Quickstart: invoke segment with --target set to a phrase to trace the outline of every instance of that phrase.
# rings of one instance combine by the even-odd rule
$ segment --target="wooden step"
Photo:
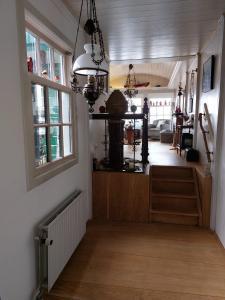
[[[195,196],[191,196],[187,197],[186,196],[180,197],[176,195],[166,195],[166,196],[162,194],[153,194],[152,197],[152,209],[156,208],[157,206],[161,207],[165,210],[169,210],[170,209],[174,210],[197,209],[197,200]]]
[[[165,178],[155,177],[151,179],[153,180],[151,181],[157,181],[155,182],[160,181],[167,183],[165,182],[173,182],[182,183],[189,182],[194,183],[194,180],[192,179],[181,179]]]
[[[172,223],[176,224],[193,225],[202,225],[202,217],[199,196],[198,186],[195,169],[189,167],[167,166],[159,166],[153,165],[150,170],[150,207],[149,218],[150,222]]]
[[[197,210],[189,210],[191,209],[181,210],[182,209],[176,210],[172,209],[164,210],[164,208],[157,205],[157,206],[150,211],[154,214],[163,214],[172,215],[183,216],[198,217],[198,213]]]
[[[158,211],[153,211],[149,213],[151,214],[151,220],[152,222],[156,222],[172,224],[191,225],[198,225],[199,223],[199,217],[192,214],[180,214],[164,212]]]
[[[166,193],[166,194],[185,195],[183,196],[187,195],[194,196],[195,194],[195,186],[194,181],[186,181],[178,182],[180,181],[175,181],[169,180],[171,181],[157,180],[153,180],[152,183],[152,193],[158,193],[162,194]]]
[[[179,166],[173,167],[175,166],[160,166],[152,165],[151,168],[151,174],[152,178],[159,178],[164,179],[162,178],[176,179],[180,180],[182,179],[193,180],[193,172],[192,168],[188,167]]]

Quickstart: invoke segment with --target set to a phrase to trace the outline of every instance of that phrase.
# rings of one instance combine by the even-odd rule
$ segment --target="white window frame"
[[[30,29],[32,27],[27,25],[24,31],[23,55],[27,58],[26,51],[25,34],[27,30],[38,39],[42,39],[53,49],[64,55],[63,59],[64,63],[63,68],[64,84],[60,84],[54,81],[30,72],[28,72],[26,63],[25,62],[26,73],[24,78],[25,79],[25,94],[24,105],[25,125],[25,136],[27,173],[27,188],[29,190],[39,185],[74,165],[78,162],[78,146],[77,123],[75,96],[70,87],[65,85],[68,84],[67,75],[68,73],[66,68],[67,64],[65,50],[64,52],[46,37],[38,32],[36,32],[34,28]],[[35,164],[35,151],[34,128],[33,118],[32,99],[32,90],[31,88],[32,84],[38,84],[42,86],[54,89],[69,94],[70,98],[72,131],[72,154],[47,163],[37,167]]]
[[[44,78],[41,74],[41,68],[40,49],[40,40],[42,40],[49,46],[51,54],[51,61],[50,66],[51,64],[51,71],[50,69],[51,74],[55,75],[54,62],[54,53],[55,49],[60,55],[62,55],[63,60],[62,63],[62,83],[58,83],[65,86],[69,84],[69,83],[66,76],[67,72],[66,55],[64,50],[63,50],[52,41],[41,33],[34,29],[31,25],[27,24],[26,25],[26,32],[28,32],[36,38],[37,42],[37,55],[36,59],[37,69],[37,73],[32,73],[43,78]],[[48,80],[55,82],[52,78]]]
[[[149,123],[151,123],[151,118],[155,117],[155,120],[159,119],[157,118],[163,115],[163,119],[165,119],[166,114],[164,112],[164,108],[166,107],[170,107],[171,110],[169,118],[170,120],[172,117],[172,98],[166,98],[157,97],[153,98],[150,98],[149,101]],[[170,103],[170,105],[160,105],[150,106],[150,102],[152,101],[156,101],[160,102],[161,101],[165,103],[165,101],[169,101]],[[163,114],[159,114],[157,111],[158,108],[163,108]],[[156,108],[156,114],[151,114],[151,108]]]

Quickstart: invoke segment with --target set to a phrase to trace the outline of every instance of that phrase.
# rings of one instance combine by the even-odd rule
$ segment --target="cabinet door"
[[[113,221],[125,221],[144,222],[148,222],[149,204],[149,176],[142,174],[113,173],[111,173],[109,177],[109,219]]]
[[[109,173],[107,172],[103,172],[99,171],[101,172],[93,172],[92,181],[92,187],[93,207],[93,218],[95,219],[104,220],[108,219],[108,187]]]

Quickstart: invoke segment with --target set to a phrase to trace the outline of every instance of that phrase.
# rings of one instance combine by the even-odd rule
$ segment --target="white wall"
[[[200,67],[198,71],[200,78],[199,86],[200,92],[199,106],[197,108],[198,102],[195,109],[202,113],[204,112],[204,103],[207,104],[211,120],[214,133],[213,137],[207,136],[209,144],[210,151],[213,151],[213,161],[211,164],[211,170],[213,181],[213,185],[211,215],[211,228],[215,230],[224,246],[225,248],[225,184],[224,186],[225,178],[225,159],[224,161],[225,146],[225,84],[223,79],[225,78],[225,50],[224,27],[224,16],[222,16],[218,22],[217,29],[209,39],[206,44],[200,52]],[[202,76],[203,64],[211,55],[215,55],[215,62],[214,89],[206,93],[202,93]],[[195,58],[190,64],[183,62],[174,82],[176,86],[180,80],[184,86],[185,84],[186,71],[190,72],[197,67],[197,62]],[[203,165],[207,165],[207,158],[202,134],[198,123],[197,134],[197,144],[196,146],[200,153],[200,160]]]
[[[204,103],[207,104],[214,133],[213,137],[207,136],[209,146],[209,150],[213,152],[211,167],[211,171],[213,180],[212,193],[211,218],[211,228],[216,230],[219,237],[225,246],[225,225],[224,220],[225,214],[224,187],[223,162],[222,158],[225,148],[224,150],[225,137],[223,136],[224,120],[224,114],[221,110],[223,106],[224,98],[224,93],[221,88],[221,78],[224,78],[224,66],[223,66],[225,58],[223,51],[224,45],[224,19],[222,16],[218,23],[217,29],[201,52],[201,70],[199,112],[204,113]],[[215,64],[214,87],[211,91],[204,93],[202,91],[202,81],[203,65],[211,55],[215,55]],[[207,158],[202,133],[198,125],[197,138],[197,148],[200,153],[200,160],[203,165],[207,165]]]
[[[203,102],[207,103],[211,116],[214,133],[213,147],[214,157],[214,161],[212,165],[213,183],[213,195],[211,223],[225,248],[225,184],[224,186],[225,178],[225,163],[224,159],[225,147],[225,98],[225,85],[224,81],[225,75],[225,57],[224,18],[223,16],[219,22],[217,31],[210,45],[205,50],[205,54],[212,54],[213,50],[216,57],[215,89],[209,94],[201,100],[201,105]]]
[[[36,286],[34,235],[33,234],[35,226],[43,217],[76,188],[86,190],[90,195],[90,181],[88,131],[88,119],[86,102],[81,98],[77,98],[78,122],[79,162],[78,164],[41,185],[28,192],[26,188],[25,156],[23,128],[21,89],[24,83],[20,81],[19,48],[16,8],[16,0],[2,0],[0,4],[0,65],[2,71],[0,77],[0,97],[1,101],[0,118],[0,137],[1,141],[0,154],[0,248],[0,296],[2,300],[30,300],[32,293]],[[54,23],[73,43],[76,28],[69,30],[74,23],[69,12],[61,6],[55,6],[60,1],[41,0],[32,2]],[[90,215],[91,204],[87,202],[87,215]],[[23,1],[19,1],[19,6],[23,5]],[[54,14],[59,17],[53,18]]]
[[[105,157],[104,146],[103,141],[104,143],[105,125],[105,121],[103,120],[90,120],[90,136],[91,152],[92,158],[98,158],[96,159],[101,160]],[[108,98],[110,94],[106,95],[102,94],[97,100],[93,108],[95,113],[99,113],[99,107],[101,106],[105,106],[105,102]]]

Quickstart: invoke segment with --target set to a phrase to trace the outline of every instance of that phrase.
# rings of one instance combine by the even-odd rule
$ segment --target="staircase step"
[[[197,225],[199,224],[199,220],[198,216],[193,215],[189,214],[180,214],[157,211],[152,211],[151,214],[151,221],[154,222],[166,223],[171,224],[190,225]]]
[[[190,216],[194,216],[198,217],[198,213],[197,209],[193,208],[194,209],[186,208],[181,208],[177,209],[171,208],[166,208],[163,206],[158,204],[154,204],[151,211],[153,213],[160,213],[174,215]]]
[[[191,167],[175,166],[160,166],[152,165],[150,171],[150,197],[151,205],[149,216],[151,222],[155,222],[179,224],[190,225],[201,225],[202,220],[200,202],[198,192],[198,187],[195,170]]]
[[[157,180],[152,182],[152,192],[155,193],[161,193],[183,195],[195,195],[195,185],[193,181],[180,182],[178,181],[163,181]]]
[[[195,196],[191,197],[185,197],[187,196],[180,197],[176,195],[170,195],[168,196],[155,194],[153,195],[152,196],[152,208],[155,208],[157,204],[160,207],[164,208],[166,210],[170,209],[175,210],[184,209],[182,210],[189,209],[197,209],[197,203],[196,205],[197,199]]]
[[[179,166],[173,167],[175,166],[157,166],[153,165],[152,164],[151,169],[152,178],[159,178],[164,179],[162,178],[176,179],[180,180],[182,179],[193,180],[193,172],[192,168],[188,167]]]
[[[179,194],[169,193],[152,193],[152,197],[160,197],[175,198],[183,198],[196,199],[196,196],[194,195]]]
[[[187,183],[185,182],[190,183],[194,183],[194,180],[192,179],[181,179],[165,178],[156,177],[152,178],[152,181],[159,182],[157,181],[168,182],[172,182],[183,183]]]

